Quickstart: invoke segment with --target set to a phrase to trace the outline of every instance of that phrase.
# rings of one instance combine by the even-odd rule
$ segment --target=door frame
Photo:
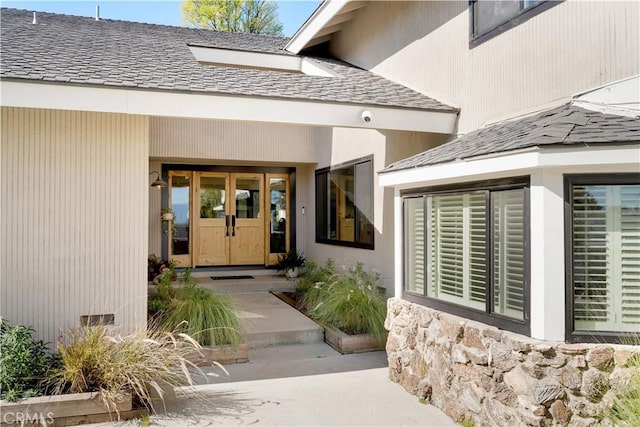
[[[270,254],[270,242],[268,233],[269,221],[267,206],[270,194],[269,177],[283,177],[287,179],[287,214],[288,224],[286,228],[287,250],[295,246],[296,234],[296,200],[295,195],[296,167],[276,167],[209,165],[185,164],[162,164],[162,176],[168,176],[173,173],[191,173],[189,217],[190,227],[188,260],[184,263],[178,263],[180,267],[192,266],[195,259],[194,236],[195,231],[193,214],[195,201],[194,196],[194,172],[248,173],[260,173],[264,175],[263,189],[265,229],[264,244],[264,261],[260,264],[265,266],[276,265],[278,254]],[[171,236],[166,236],[163,231],[161,242],[163,258],[168,259],[176,258],[170,253]],[[161,208],[170,207],[170,188],[162,194]]]

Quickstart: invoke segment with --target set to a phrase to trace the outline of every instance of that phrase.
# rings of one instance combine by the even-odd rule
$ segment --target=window
[[[405,298],[500,327],[528,334],[527,266],[528,262],[527,245],[527,187],[523,179],[515,182],[504,183],[496,182],[494,186],[464,190],[427,191],[420,194],[408,194],[404,196],[405,279]]]
[[[568,279],[567,300],[569,304],[567,329],[570,341],[617,340],[624,332],[640,332],[640,174],[623,175],[580,176],[572,175],[566,177],[566,228],[568,232],[567,257]]]
[[[348,164],[316,171],[316,242],[374,249],[373,208],[373,159],[369,157],[355,161]]]
[[[559,3],[559,1],[531,0],[470,0],[471,45],[479,44],[523,22],[545,10]]]

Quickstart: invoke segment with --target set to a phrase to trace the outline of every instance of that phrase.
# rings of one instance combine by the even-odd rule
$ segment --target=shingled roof
[[[138,89],[153,89],[240,95],[398,107],[443,111],[456,111],[456,109],[401,85],[341,61],[317,57],[308,59],[339,77],[325,77],[277,71],[249,69],[199,64],[191,52],[187,44],[261,52],[291,54],[283,50],[288,38],[138,23],[104,19],[97,21],[91,18],[37,12],[38,24],[32,24],[33,11],[1,8],[0,75],[2,79],[30,80],[71,84],[86,84]]]
[[[439,164],[486,155],[501,153],[537,146],[618,143],[640,143],[640,117],[632,117],[602,113],[581,108],[570,103],[560,107],[517,120],[503,122],[473,131],[437,147],[390,165],[380,173],[385,173]]]

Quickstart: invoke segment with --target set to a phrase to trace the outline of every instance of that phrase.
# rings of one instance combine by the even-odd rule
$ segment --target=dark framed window
[[[432,307],[520,333],[529,335],[529,276],[528,177],[513,180],[499,181],[470,185],[465,188],[438,188],[403,194],[404,270],[404,298]]]
[[[565,175],[566,285],[567,317],[567,340],[573,342],[616,342],[626,335],[640,332],[640,174],[611,174],[607,175]]]
[[[492,38],[507,30],[516,26],[524,22],[534,16],[562,2],[563,0],[556,1],[548,0],[470,0],[470,45],[472,47]]]
[[[316,242],[370,249],[374,249],[373,204],[373,158],[369,156],[330,168],[317,170],[315,175],[316,183]]]

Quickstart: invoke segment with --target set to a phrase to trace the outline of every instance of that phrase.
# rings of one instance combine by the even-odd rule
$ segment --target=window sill
[[[493,314],[489,314],[463,306],[420,295],[409,291],[404,291],[402,295],[402,299],[437,310],[479,322],[501,329],[523,335],[530,336],[530,326],[528,321],[520,321]]]

